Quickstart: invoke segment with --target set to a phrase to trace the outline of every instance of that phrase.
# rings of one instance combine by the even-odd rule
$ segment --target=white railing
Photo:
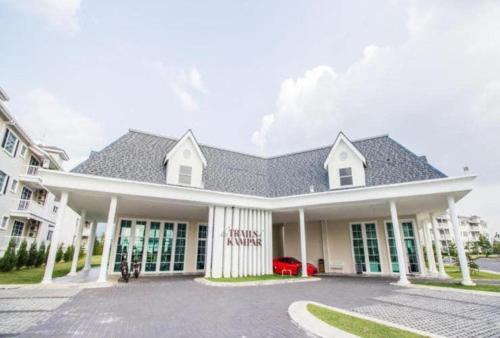
[[[24,211],[29,212],[33,214],[39,215],[43,215],[43,209],[44,207],[40,204],[33,200],[23,199],[19,199],[17,205],[17,210],[20,211]]]
[[[38,175],[38,171],[40,168],[40,166],[27,165],[27,175],[34,176]]]

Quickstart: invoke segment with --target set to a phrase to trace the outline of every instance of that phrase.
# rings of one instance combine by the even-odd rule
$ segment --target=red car
[[[273,259],[273,265],[274,273],[282,275],[286,275],[288,274],[295,275],[299,275],[301,272],[302,263],[296,259],[292,257],[281,257]],[[309,277],[318,273],[318,270],[313,264],[307,263],[307,273]]]

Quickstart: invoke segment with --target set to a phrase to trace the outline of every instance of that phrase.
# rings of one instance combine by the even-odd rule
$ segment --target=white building
[[[472,250],[474,243],[478,243],[480,235],[484,235],[486,238],[490,239],[487,223],[478,216],[472,215],[474,216],[459,216],[461,240],[466,250],[468,251]],[[447,212],[437,218],[438,224],[438,237],[444,252],[447,252],[448,245],[451,243],[455,243],[450,216]],[[432,234],[432,238],[434,241],[434,234]]]
[[[11,115],[5,103],[9,99],[0,87],[0,211],[0,257],[3,255],[10,239],[14,238],[18,246],[22,240],[26,239],[29,246],[34,240],[39,244],[45,241],[47,245],[51,240],[54,228],[59,203],[55,201],[55,196],[48,191],[43,185],[38,174],[39,169],[43,168],[49,170],[62,170],[62,162],[68,160],[67,154],[61,149],[36,144]],[[65,225],[60,238],[60,243],[71,246],[75,235],[74,231],[79,217],[75,212],[68,208],[64,220]]]
[[[454,232],[459,234],[460,228],[455,203],[471,191],[474,176],[448,177],[428,163],[425,157],[416,155],[389,137],[382,136],[352,141],[340,132],[333,144],[325,147],[268,158],[231,151],[198,143],[191,131],[177,139],[131,130],[99,152],[92,152],[89,158],[70,172],[40,169],[41,183],[60,199],[60,208],[53,238],[57,242],[65,227],[64,214],[69,206],[93,223],[104,222],[106,226],[99,281],[106,281],[107,274],[119,274],[121,260],[141,262],[143,274],[201,273],[211,277],[235,277],[273,273],[273,257],[293,256],[304,262],[317,264],[319,259],[325,259],[326,272],[349,274],[359,270],[368,275],[397,275],[401,284],[408,284],[407,274],[446,276],[439,248],[440,242],[436,241],[438,262],[429,254],[429,270],[424,265],[423,244],[431,241],[427,223],[433,223],[433,231],[437,231],[436,217],[449,208]],[[459,253],[464,284],[472,285],[463,248]],[[51,282],[55,249],[51,248],[44,279],[45,284]],[[302,273],[306,275],[306,264],[302,264]]]

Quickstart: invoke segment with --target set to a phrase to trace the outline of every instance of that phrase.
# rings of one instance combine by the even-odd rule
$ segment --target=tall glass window
[[[386,225],[387,233],[387,237],[391,262],[391,268],[392,272],[397,273],[399,273],[399,266],[397,252],[393,226],[391,222],[387,222]]]
[[[196,264],[197,270],[203,270],[205,267],[206,246],[207,234],[207,225],[200,224],[198,228],[198,241],[197,258],[197,262]]]
[[[128,259],[128,255],[130,242],[131,229],[132,221],[128,220],[122,220],[120,226],[120,231],[118,237],[115,259],[114,271],[119,272],[121,267],[121,263],[122,257],[126,260]]]
[[[368,257],[369,262],[370,266],[370,272],[380,272],[381,270],[380,258],[378,246],[377,233],[376,228],[376,224],[372,223],[365,224],[366,238]]]
[[[362,234],[362,225],[360,224],[352,224],[351,229],[352,227],[352,238],[353,244],[354,258],[356,266],[360,264],[362,268],[362,271],[365,272],[366,271],[365,256],[364,246]]]
[[[146,260],[145,271],[156,271],[156,266],[158,254],[159,241],[160,233],[160,222],[151,222],[150,227],[148,242],[147,249]]]
[[[142,259],[143,255],[144,247],[145,232],[146,226],[146,221],[136,221],[134,233],[135,235],[133,247],[132,252],[132,263],[136,262],[138,263],[142,263]]]
[[[182,271],[184,268],[185,247],[186,245],[186,233],[187,225],[183,223],[179,223],[177,226],[177,230],[175,247],[174,266],[174,271]]]
[[[174,233],[174,223],[164,223],[164,231],[162,245],[161,249],[160,266],[160,271],[170,271],[170,265],[172,254],[172,249]]]
[[[419,267],[417,255],[417,250],[415,238],[414,234],[413,223],[411,222],[402,222],[403,236],[404,242],[406,246],[408,259],[409,263],[410,272],[419,272]]]

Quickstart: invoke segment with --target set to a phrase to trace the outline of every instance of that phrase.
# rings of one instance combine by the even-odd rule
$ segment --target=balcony
[[[30,165],[26,166],[26,173],[19,176],[21,182],[31,188],[36,189],[44,189],[44,187],[42,186],[40,177],[38,176],[39,170],[42,167],[38,166],[35,166]]]
[[[50,210],[43,205],[39,203],[34,200],[29,199],[17,199],[13,210],[11,210],[11,216],[20,217],[42,221],[48,221],[54,223],[56,216],[56,212],[54,212],[54,209]]]

